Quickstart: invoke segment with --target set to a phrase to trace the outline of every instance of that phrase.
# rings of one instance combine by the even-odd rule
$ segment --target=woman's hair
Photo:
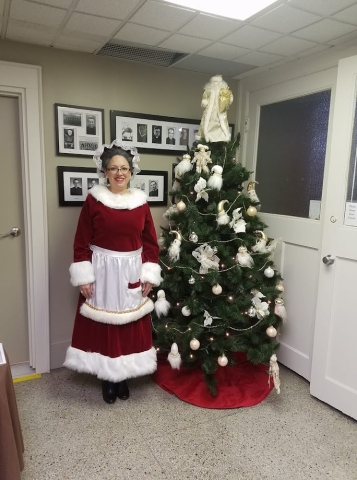
[[[127,151],[121,148],[121,147],[114,146],[111,148],[105,148],[104,151],[101,156],[102,164],[102,168],[103,172],[107,168],[108,164],[112,157],[119,155],[123,157],[128,161],[130,169],[131,171],[133,168],[132,155]]]

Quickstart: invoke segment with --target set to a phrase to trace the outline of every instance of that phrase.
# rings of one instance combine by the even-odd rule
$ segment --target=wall
[[[0,40],[0,60],[42,66],[44,138],[45,147],[49,253],[51,369],[61,366],[66,348],[70,341],[77,298],[77,290],[70,286],[68,268],[72,260],[72,243],[80,208],[76,207],[58,207],[58,200],[56,168],[59,165],[93,167],[92,159],[73,157],[57,157],[55,151],[54,103],[104,108],[105,112],[105,142],[110,142],[109,110],[117,110],[198,119],[201,115],[200,102],[204,85],[209,78],[209,75],[169,69],[68,51],[47,48],[8,41]],[[172,165],[176,160],[176,156],[142,154],[141,159],[141,169],[168,170],[170,179]],[[153,207],[152,211],[157,231],[164,222],[162,217],[165,207]],[[229,115],[229,123],[235,123],[236,108],[231,108]],[[238,81],[228,81],[233,92],[237,91]]]

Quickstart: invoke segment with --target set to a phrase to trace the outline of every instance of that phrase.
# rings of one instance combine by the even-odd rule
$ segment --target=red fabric
[[[158,357],[158,369],[152,376],[153,380],[162,388],[168,392],[175,395],[182,400],[197,406],[206,408],[225,409],[243,407],[247,407],[259,404],[268,396],[273,386],[273,381],[268,386],[268,367],[264,365],[253,365],[248,362],[244,353],[236,353],[236,366],[218,367],[217,371],[215,375],[217,380],[217,395],[213,396],[210,392],[204,380],[201,368],[193,369],[186,369],[174,370],[165,357]]]
[[[89,193],[81,211],[74,242],[74,262],[90,261],[92,256],[89,244],[110,250],[123,252],[134,251],[143,247],[142,257],[143,263],[148,262],[157,263],[159,252],[154,225],[149,207],[147,203],[131,210],[110,208],[97,200]],[[85,300],[80,294],[78,303],[73,332],[71,346],[86,352],[95,352],[112,358],[147,351],[152,347],[152,333],[150,315],[146,315],[141,319],[122,325],[107,324],[91,320],[81,315],[79,311],[80,307]]]
[[[142,255],[143,263],[148,262],[157,263],[159,252],[154,225],[149,207],[147,203],[131,210],[111,208],[96,200],[93,196],[89,194],[82,208],[78,223],[74,241],[74,262],[90,261],[92,256],[89,244],[110,250],[121,252],[135,251],[143,246],[143,253]]]

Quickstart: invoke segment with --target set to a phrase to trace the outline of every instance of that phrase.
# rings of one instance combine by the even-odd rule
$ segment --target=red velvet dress
[[[100,379],[118,382],[128,378],[152,373],[156,368],[156,352],[152,345],[152,338],[150,312],[154,309],[152,300],[141,296],[141,283],[146,281],[158,285],[161,280],[158,258],[159,252],[154,225],[145,194],[139,190],[134,189],[124,195],[115,195],[103,186],[99,185],[92,188],[82,208],[74,241],[74,261],[70,269],[72,285],[82,285],[93,282],[95,291],[103,299],[116,306],[109,309],[104,306],[93,305],[94,299],[87,300],[80,294],[75,320],[71,347],[68,349],[64,365],[75,370],[94,374]],[[109,279],[105,270],[101,270],[101,256],[104,251],[104,262],[109,262],[111,270]],[[96,249],[100,251],[99,263],[95,261]],[[138,268],[132,273],[132,260]]]

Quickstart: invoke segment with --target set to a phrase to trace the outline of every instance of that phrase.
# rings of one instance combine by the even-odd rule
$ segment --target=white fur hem
[[[98,322],[103,323],[109,324],[120,325],[127,324],[142,318],[144,316],[154,310],[154,304],[152,300],[146,297],[143,302],[137,309],[129,311],[117,312],[113,312],[95,308],[91,307],[87,302],[83,303],[80,309],[80,313],[84,316]]]
[[[153,284],[154,285],[159,286],[162,281],[163,280],[161,276],[161,269],[160,265],[152,262],[147,262],[142,265],[141,277],[140,278],[141,282],[148,282]]]
[[[85,285],[94,282],[95,280],[94,270],[91,261],[84,261],[72,263],[69,269],[70,275],[70,280],[72,285],[75,286]]]
[[[125,355],[115,358],[108,357],[94,352],[86,352],[70,346],[67,350],[65,361],[63,365],[68,368],[83,373],[87,373],[95,375],[100,379],[117,383],[126,379],[151,374],[156,370],[157,364],[156,351],[154,347],[147,351]]]

